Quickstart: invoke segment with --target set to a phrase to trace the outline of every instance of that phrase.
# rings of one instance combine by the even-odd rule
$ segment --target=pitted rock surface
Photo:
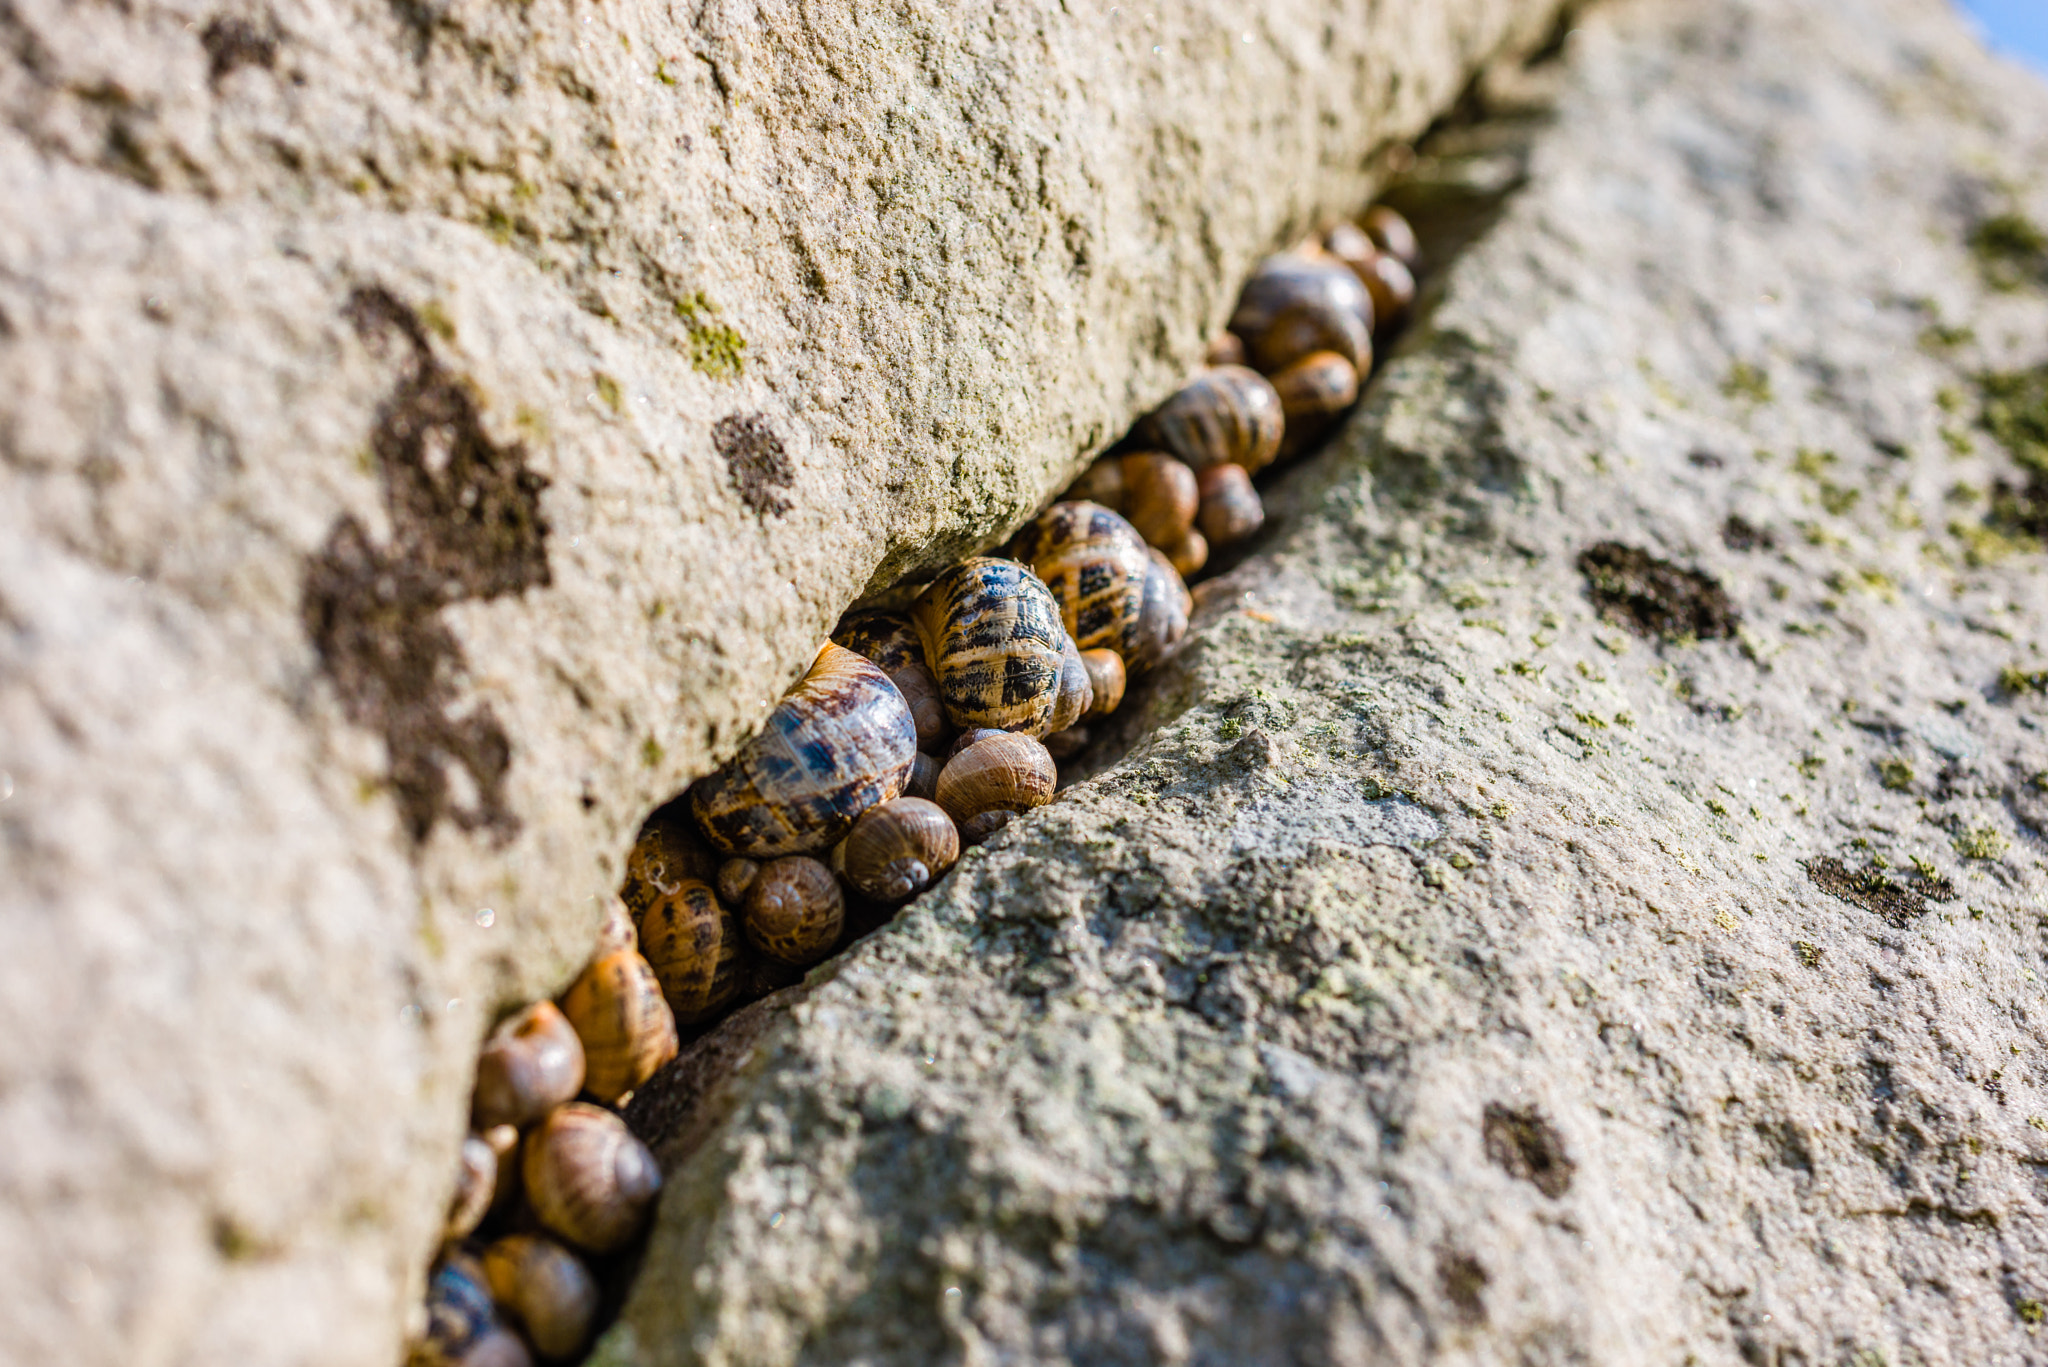
[[[2048,576],[2028,490],[2041,488],[2048,410],[2024,404],[2048,358],[2048,257],[2027,227],[2048,222],[2048,86],[1986,57],[1933,0],[1739,0],[1603,6],[1515,90],[1514,109],[1443,130],[1401,194],[1432,242],[1474,237],[1330,454],[1280,481],[1262,553],[1203,591],[1186,648],[1134,696],[1097,772],[1005,831],[757,1030],[725,1085],[693,1094],[643,1278],[598,1356],[606,1364],[932,1363],[2031,1364],[2048,1300],[2048,945]],[[1723,603],[1708,616],[1614,614],[1580,562],[1598,545],[1627,547],[1647,597]]]

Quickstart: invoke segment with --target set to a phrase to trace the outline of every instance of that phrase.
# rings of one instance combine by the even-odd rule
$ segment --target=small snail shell
[[[993,809],[970,818],[960,826],[962,845],[971,846],[979,845],[1006,826],[1020,814],[1006,809]]]
[[[833,642],[870,660],[894,682],[911,710],[920,746],[938,745],[950,731],[938,694],[936,679],[928,667],[920,637],[906,617],[878,609],[867,609],[849,615],[834,629]]]
[[[573,1099],[583,1088],[586,1068],[585,1049],[573,1025],[553,1002],[542,1001],[532,1004],[494,1029],[480,1052],[472,1109],[473,1124],[481,1131],[500,1125],[526,1126],[557,1105]]]
[[[490,1290],[499,1307],[523,1328],[535,1351],[542,1358],[559,1360],[573,1357],[587,1342],[599,1308],[600,1293],[596,1281],[579,1257],[550,1238],[529,1234],[517,1234],[498,1239],[485,1250],[482,1260]]]
[[[1219,463],[1236,463],[1254,472],[1271,462],[1278,452],[1284,421],[1277,396],[1263,376],[1244,366],[1224,365],[1203,370],[1145,420],[1143,427],[1148,436],[1198,472]]]
[[[1381,254],[1367,269],[1362,278],[1372,296],[1382,332],[1389,331],[1402,321],[1415,298],[1417,287],[1414,276],[1408,267],[1392,254]]]
[[[460,1240],[476,1229],[490,1210],[497,1183],[499,1155],[482,1136],[472,1133],[465,1137],[459,1151],[456,1187],[443,1228],[443,1241]]]
[[[1125,494],[1124,470],[1121,458],[1107,457],[1098,461],[1079,477],[1061,497],[1061,501],[1092,502],[1116,512],[1122,512]]]
[[[1198,501],[1194,471],[1175,456],[1152,452],[1138,452],[1121,458],[1124,485],[1123,516],[1149,544],[1164,546],[1174,543],[1192,526]]]
[[[519,1169],[520,1130],[508,1124],[493,1127],[483,1132],[482,1137],[492,1150],[496,1161],[492,1199],[487,1218],[503,1219],[514,1209],[521,1195],[521,1181]]]
[[[904,796],[921,798],[929,800],[935,795],[937,778],[942,766],[939,760],[927,753],[919,752],[915,757],[911,778],[905,789]]]
[[[1002,731],[989,728],[975,728],[963,732],[957,737],[949,749],[946,758],[947,762],[969,747],[989,738],[1006,734]],[[934,784],[936,789],[936,778]]]
[[[1091,740],[1090,729],[1082,724],[1048,735],[1043,742],[1057,764],[1064,764],[1084,751]]]
[[[1066,730],[1087,713],[1093,702],[1091,681],[1078,651],[1070,638],[1063,653],[1058,700],[1049,727],[1053,732]]]
[[[689,817],[687,802],[671,802],[647,818],[627,858],[626,875],[619,893],[632,917],[637,919],[649,904],[673,891],[684,879],[710,880],[719,858],[698,833]]]
[[[469,1349],[460,1359],[455,1367],[533,1367],[533,1356],[519,1337],[507,1328],[497,1327],[488,1331],[474,1342]]]
[[[614,895],[607,899],[595,942],[594,956],[599,956],[622,949],[637,949],[639,942],[635,918],[621,897]]]
[[[620,949],[594,959],[561,998],[561,1007],[583,1043],[586,1065],[583,1089],[608,1104],[640,1086],[679,1051],[674,1016],[664,1000],[660,984],[647,960],[634,950]]]
[[[470,1361],[469,1355],[499,1326],[482,1265],[472,1255],[456,1250],[448,1251],[430,1273],[426,1299],[427,1325],[421,1338],[415,1345],[409,1359],[415,1367],[453,1367]]]
[[[960,728],[989,727],[1041,735],[1049,724],[1057,698],[1060,658],[1065,638],[1059,607],[1044,583],[1027,566],[1006,558],[976,557],[944,572],[920,594],[912,609],[948,720]]]
[[[716,889],[720,900],[730,906],[737,906],[743,903],[747,891],[761,868],[759,862],[743,858],[732,858],[719,865],[716,877]]]
[[[1042,743],[1029,736],[1000,735],[972,745],[950,760],[939,777],[937,803],[959,824],[992,810],[1022,811],[1051,801],[1057,785],[1056,765]]]
[[[523,1178],[534,1214],[544,1228],[576,1247],[600,1254],[616,1251],[638,1234],[660,1189],[661,1175],[652,1154],[615,1113],[581,1102],[572,1102],[555,1110],[525,1144]]]
[[[1012,551],[1031,565],[1057,602],[1065,633],[1078,649],[1111,648],[1128,657],[1143,608],[1148,559],[1145,543],[1134,528],[1117,514],[1092,503],[1056,503],[1025,525],[1012,541]]]
[[[1101,716],[1111,714],[1120,706],[1127,681],[1126,670],[1122,659],[1115,652],[1104,649],[1081,651],[1081,659],[1090,677],[1093,699],[1088,715]]]
[[[1349,221],[1340,221],[1327,230],[1322,239],[1323,249],[1350,268],[1363,279],[1366,268],[1381,252],[1361,226]]]
[[[1369,358],[1373,320],[1371,296],[1350,269],[1334,258],[1282,253],[1264,260],[1246,284],[1231,322],[1231,330],[1244,337],[1253,366],[1269,375],[1313,351],[1334,350],[1361,369]]]
[[[691,789],[692,810],[708,838],[726,854],[762,860],[785,854],[824,849],[841,837],[865,808],[900,794],[918,744],[915,723],[901,692],[875,664],[830,642],[822,648],[806,676],[784,698],[759,733],[724,768]]]
[[[897,902],[917,895],[954,865],[959,856],[959,835],[953,822],[936,803],[916,798],[901,798],[872,808],[859,819],[845,842],[845,873],[848,882],[863,895],[880,901]]]
[[[1246,359],[1243,341],[1235,333],[1225,330],[1212,337],[1206,346],[1204,360],[1208,366],[1243,365]]]
[[[1200,531],[1190,527],[1179,540],[1159,548],[1175,571],[1184,578],[1200,571],[1207,563],[1210,552],[1209,542]]]
[[[844,898],[830,869],[819,860],[804,856],[789,856],[766,863],[750,890],[742,921],[747,940],[762,953],[785,963],[806,967],[823,959],[836,945],[844,924]]]
[[[1144,581],[1144,599],[1132,650],[1124,657],[1127,670],[1134,675],[1154,667],[1185,632],[1192,601],[1178,573],[1162,554],[1154,548],[1150,553],[1151,566]]]
[[[687,879],[675,892],[648,909],[641,921],[642,954],[653,971],[675,1022],[681,1025],[698,1024],[715,1014],[738,997],[745,980],[744,950],[738,920],[707,883]]]
[[[1377,205],[1369,209],[1364,217],[1363,228],[1374,244],[1381,252],[1392,255],[1412,270],[1420,262],[1420,245],[1413,228],[1405,217],[1389,206]]]
[[[1240,466],[1218,466],[1201,474],[1201,501],[1197,524],[1212,545],[1225,546],[1247,539],[1259,531],[1264,521],[1263,505],[1247,474]]]
[[[1310,353],[1271,376],[1287,416],[1287,431],[1282,450],[1290,454],[1304,448],[1328,429],[1334,419],[1357,400],[1359,373],[1345,357],[1329,350]]]

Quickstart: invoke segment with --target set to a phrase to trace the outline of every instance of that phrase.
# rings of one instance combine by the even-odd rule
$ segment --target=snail
[[[948,720],[960,728],[987,727],[1039,735],[1048,728],[1057,700],[1060,663],[1066,638],[1057,603],[1043,582],[1028,567],[1009,559],[978,557],[965,561],[942,574],[917,597],[911,611],[939,686]],[[884,797],[899,795],[900,783]]]
[[[1362,226],[1376,247],[1399,260],[1412,271],[1420,263],[1420,245],[1414,230],[1405,217],[1389,206],[1377,205],[1367,210]]]
[[[1315,351],[1297,360],[1271,377],[1288,419],[1283,449],[1288,455],[1305,448],[1327,429],[1335,418],[1357,400],[1359,372],[1341,355],[1332,351]]]
[[[760,871],[760,864],[753,860],[735,857],[720,864],[716,873],[716,888],[719,899],[729,906],[737,906],[743,903],[747,890]]]
[[[517,1337],[498,1324],[484,1269],[477,1259],[463,1251],[449,1250],[430,1273],[426,1302],[427,1326],[409,1357],[412,1367],[531,1367],[531,1359]]]
[[[586,1064],[583,1090],[609,1104],[638,1087],[678,1053],[679,1044],[674,1017],[663,997],[661,986],[650,964],[634,949],[616,949],[594,958],[561,999],[561,1008],[582,1041]]]
[[[1229,327],[1243,337],[1253,366],[1268,376],[1313,351],[1334,350],[1362,371],[1369,365],[1373,318],[1371,297],[1360,280],[1342,263],[1330,257],[1288,253],[1266,258],[1245,285]]]
[[[526,1142],[522,1173],[533,1213],[543,1227],[575,1247],[600,1254],[618,1251],[639,1232],[660,1189],[661,1176],[652,1154],[616,1114],[588,1103],[572,1102],[554,1111]]]
[[[1146,542],[1164,547],[1179,541],[1193,524],[1198,502],[1195,474],[1189,466],[1174,456],[1153,452],[1137,452],[1121,457],[1123,496],[1119,511]]]
[[[928,799],[932,798],[936,790],[936,781],[941,768],[941,762],[930,754],[919,752],[915,757],[911,778],[904,791],[904,796],[916,797]]]
[[[1186,631],[1191,603],[1187,588],[1169,561],[1155,548],[1150,550],[1151,567],[1146,574],[1143,601],[1135,642],[1124,660],[1128,672],[1140,673],[1155,666]]]
[[[1247,474],[1240,466],[1224,465],[1205,470],[1200,477],[1201,501],[1198,522],[1200,529],[1213,545],[1229,545],[1247,539],[1259,531],[1264,521],[1263,505]]]
[[[489,1212],[497,1186],[499,1154],[482,1135],[471,1133],[465,1136],[459,1151],[456,1187],[443,1228],[443,1241],[460,1240],[475,1230]]]
[[[1197,472],[1224,462],[1239,464],[1254,473],[1272,461],[1278,452],[1284,421],[1278,398],[1269,382],[1256,371],[1240,365],[1220,365],[1201,371],[1148,417],[1140,427],[1144,433]]]
[[[1226,330],[1220,332],[1210,339],[1205,348],[1204,363],[1210,366],[1243,365],[1246,359],[1243,341],[1234,333]]]
[[[1048,733],[1066,730],[1087,713],[1093,704],[1092,681],[1074,643],[1069,638],[1063,651],[1058,696]]]
[[[681,1025],[694,1025],[710,1018],[736,998],[745,985],[744,949],[738,921],[709,884],[687,879],[676,891],[650,907],[640,921],[641,952],[652,969],[675,1021]]]
[[[1090,678],[1093,701],[1087,716],[1103,716],[1114,712],[1121,703],[1126,683],[1126,671],[1122,658],[1106,648],[1080,652],[1080,658]]]
[[[481,1255],[484,1273],[494,1300],[524,1331],[537,1356],[559,1361],[575,1356],[589,1338],[599,1308],[600,1294],[596,1280],[580,1258],[552,1239],[534,1234],[514,1234],[496,1240]]]
[[[691,808],[704,832],[723,853],[758,860],[823,849],[842,837],[862,810],[899,794],[908,777],[917,742],[914,720],[899,690],[878,667],[851,651],[827,642],[806,675],[783,699],[763,728],[724,768],[692,787]]]
[[[922,643],[910,622],[905,617],[876,608],[856,612],[843,619],[832,635],[833,642],[868,659],[892,679],[911,710],[920,747],[940,744],[951,731],[939,698],[936,680],[927,664]]]
[[[684,879],[711,880],[719,859],[693,827],[685,802],[670,802],[647,819],[627,857],[625,877],[619,894],[632,918],[639,918],[650,904],[673,891]]]
[[[1059,501],[1091,502],[1120,513],[1124,505],[1125,489],[1122,460],[1118,457],[1104,457],[1096,462],[1069,486]]]
[[[953,866],[960,854],[959,834],[951,818],[934,802],[908,796],[873,807],[856,822],[844,845],[844,871],[848,882],[863,895],[883,902],[898,902],[917,895]]]
[[[1408,266],[1392,253],[1380,253],[1359,273],[1373,300],[1376,316],[1381,332],[1388,331],[1402,321],[1413,302],[1417,291],[1416,279]]]
[[[586,1065],[584,1046],[572,1024],[552,1002],[543,1001],[532,1004],[494,1029],[480,1052],[472,1108],[472,1122],[480,1132],[501,1125],[525,1126],[554,1107],[575,1097],[583,1088]]]
[[[995,810],[1018,813],[1052,800],[1058,778],[1054,762],[1042,743],[1027,736],[997,735],[967,747],[948,762],[939,779],[936,802],[962,829],[974,818]]]
[[[1056,601],[1066,632],[1078,650],[1108,647],[1118,652],[1130,667],[1138,646],[1149,561],[1145,544],[1132,525],[1116,514],[1093,503],[1055,503],[1018,532],[1011,544],[1012,551],[1033,567]]]
[[[804,856],[788,856],[766,863],[749,891],[743,918],[744,933],[751,944],[765,955],[787,964],[807,967],[828,955],[839,939],[844,923],[844,898],[830,869],[819,860]]]
[[[1183,579],[1196,573],[1206,565],[1210,552],[1209,542],[1201,531],[1191,527],[1176,541],[1158,547],[1172,567]]]
[[[1322,237],[1322,249],[1348,267],[1363,278],[1365,269],[1373,259],[1380,255],[1380,250],[1361,226],[1348,220],[1342,220],[1330,227]]]

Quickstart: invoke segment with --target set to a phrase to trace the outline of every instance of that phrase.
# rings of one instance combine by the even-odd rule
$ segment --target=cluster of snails
[[[785,985],[940,879],[969,847],[1055,795],[1058,763],[1087,744],[1089,721],[1117,711],[1129,679],[1155,667],[1186,629],[1192,601],[1185,582],[1217,547],[1248,539],[1265,521],[1252,474],[1311,445],[1356,398],[1374,343],[1413,303],[1417,242],[1408,222],[1383,205],[1259,266],[1202,371],[1010,540],[1004,556],[975,557],[945,570],[897,610],[863,607],[846,616],[755,737],[725,766],[649,819],[628,857],[625,880],[590,961],[558,1001],[531,1004],[493,1031],[479,1056],[471,1119],[413,1367],[520,1367],[575,1359],[592,1338],[601,1298],[596,1272],[636,1241],[662,1182],[654,1157],[621,1116],[621,1108],[679,1049],[679,1028],[706,1027],[744,1002]]]

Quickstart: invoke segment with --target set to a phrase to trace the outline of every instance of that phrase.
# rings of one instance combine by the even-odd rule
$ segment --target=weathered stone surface
[[[1004,530],[1179,376],[1251,259],[1375,182],[1378,148],[1416,133],[1490,53],[1539,40],[1556,0],[1294,0],[1133,8],[935,3],[890,6],[353,0],[349,3],[13,0],[0,15],[0,831],[0,1026],[11,1044],[0,1070],[0,1359],[12,1362],[387,1362],[395,1353],[450,1179],[473,1047],[494,1007],[558,987],[582,953],[637,821],[756,725],[857,591]]]
[[[601,1360],[617,1364],[842,1362],[1854,1364],[2035,1362],[2048,1288],[2048,1011],[2042,980],[2048,604],[2042,547],[2048,383],[1984,379],[2048,363],[2048,186],[2048,88],[1981,55],[1934,0],[1740,0],[1598,8],[1565,46],[1554,116],[1451,129],[1407,198],[1459,232],[1485,217],[1470,190],[1528,180],[1435,286],[1438,297],[1330,456],[1282,481],[1265,553],[1204,592],[1188,647],[1135,701],[1127,754],[1006,831],[763,1028],[724,1088],[674,1120],[673,1174],[646,1271]]]

